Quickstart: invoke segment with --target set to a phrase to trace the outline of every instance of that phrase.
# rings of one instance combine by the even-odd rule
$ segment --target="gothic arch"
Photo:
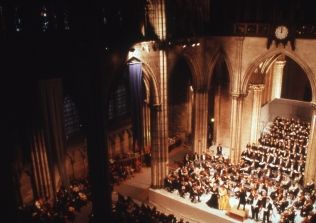
[[[142,63],[142,72],[144,76],[143,77],[146,89],[146,93],[150,93],[150,99],[151,105],[157,105],[161,103],[160,98],[158,88],[157,80],[154,74],[154,73],[148,64],[138,58],[134,57],[132,57],[125,63],[140,62]]]
[[[295,52],[288,51],[284,49],[278,49],[269,52],[255,59],[247,69],[245,73],[245,77],[242,81],[241,88],[241,90],[243,94],[247,94],[247,90],[249,82],[254,71],[259,64],[267,59],[274,57],[278,55],[283,54],[287,56],[297,63],[302,69],[305,73],[306,74],[311,86],[312,92],[312,102],[315,102],[316,98],[316,82],[312,71],[304,61],[296,54],[293,53]],[[274,60],[271,60],[271,64],[272,64]]]
[[[211,57],[210,61],[208,64],[206,72],[207,74],[207,89],[210,89],[211,83],[212,85],[211,81],[214,74],[214,70],[217,63],[222,60],[225,62],[227,68],[229,79],[229,88],[231,92],[233,80],[231,63],[223,50],[219,48]]]
[[[231,95],[233,80],[231,64],[228,57],[220,46],[210,57],[208,61],[207,68],[206,72],[207,72],[206,80],[207,100],[206,104],[207,108],[207,129],[206,133],[207,141],[207,146],[211,146],[214,143],[220,143],[225,146],[229,144],[230,132],[228,129],[230,129],[231,103]],[[214,80],[218,78],[216,75],[216,67],[222,64],[225,71],[225,88],[222,81],[219,85],[215,85]],[[226,121],[218,121],[224,119]]]
[[[201,77],[200,68],[198,64],[192,57],[193,56],[186,52],[184,52],[180,57],[179,59],[184,59],[184,60],[187,64],[190,70],[192,81],[192,83],[193,89],[197,89],[200,85],[201,86],[202,81],[198,81],[202,79]]]

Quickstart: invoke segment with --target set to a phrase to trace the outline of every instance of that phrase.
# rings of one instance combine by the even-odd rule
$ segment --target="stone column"
[[[271,100],[276,99],[274,98],[279,98],[281,97],[282,87],[283,72],[286,61],[280,60],[280,61],[278,60],[274,63],[273,68],[272,86]]]
[[[188,98],[187,109],[188,113],[187,122],[187,133],[190,137],[191,140],[192,138],[192,118],[193,112],[192,114],[193,108],[193,98],[194,94],[193,93],[193,89],[191,85],[188,89]],[[186,140],[188,139],[187,137]]]
[[[311,127],[308,145],[307,150],[308,148],[307,155],[305,168],[304,179],[305,183],[312,181],[314,181],[316,185],[316,105],[315,103],[311,103],[312,108],[313,110],[312,114]]]
[[[166,16],[165,1],[167,0],[152,0],[154,1],[150,1],[150,3],[148,6],[148,12],[149,22],[153,27],[159,39],[162,40],[166,38]]]
[[[151,161],[151,175],[152,179],[151,182],[153,188],[162,188],[164,184],[164,179],[168,172],[168,147],[165,133],[164,129],[165,123],[164,124],[162,105],[157,104],[153,106],[151,113],[152,115],[152,133],[151,131],[152,139],[152,147],[151,154],[152,152]]]
[[[35,127],[31,136],[31,156],[33,173],[34,185],[34,189],[33,193],[35,198],[42,198],[47,199],[53,202],[55,195],[56,190],[50,166],[48,158],[48,155],[43,130],[39,128],[35,129]]]
[[[244,95],[236,93],[235,92],[232,96],[231,117],[231,123],[230,127],[231,131],[230,133],[231,139],[230,154],[229,156],[231,160],[235,164],[239,162],[240,158],[241,148],[240,149],[241,129],[242,113],[243,101]]]
[[[251,124],[251,131],[250,142],[252,143],[256,143],[259,135],[260,118],[261,106],[262,93],[264,88],[264,85],[260,84],[256,85],[250,85],[249,88],[253,95],[252,113]]]
[[[193,151],[199,153],[197,154],[202,154],[207,148],[207,127],[208,107],[207,109],[208,103],[208,93],[206,89],[198,89],[198,90],[194,92],[194,136],[193,147]]]
[[[144,148],[147,148],[150,144],[150,110],[149,106],[147,102],[144,102],[143,107],[143,142]]]
[[[50,80],[43,80],[39,82],[40,97],[41,103],[41,110],[43,115],[47,150],[49,154],[50,161],[49,161],[52,166],[52,170],[56,171],[54,175],[59,177],[61,179],[55,179],[55,187],[57,188],[62,185],[67,187],[69,185],[69,181],[66,170],[65,165],[65,138],[64,125],[63,104],[62,81],[61,79],[52,79]]]
[[[168,164],[169,160],[168,155],[168,132],[167,99],[167,58],[165,50],[159,50],[159,62],[160,66],[159,83],[159,92],[160,99],[156,100],[157,102],[160,101],[160,104],[154,104],[151,113],[152,114],[151,118],[152,140],[151,138],[152,146],[152,181],[151,186],[154,188],[162,188],[164,185],[164,180],[168,173]]]
[[[154,97],[159,97],[153,106],[151,113],[152,124],[151,126],[152,132],[152,184],[151,182],[153,188],[159,188],[163,187],[164,183],[164,179],[168,172],[168,127],[167,104],[167,59],[166,49],[163,48],[163,45],[159,45],[159,74],[157,78],[159,84],[158,89],[158,95],[154,95]],[[165,0],[153,0],[149,6],[149,19],[151,24],[152,24],[159,39],[159,42],[164,42],[166,39],[166,25],[166,17]]]

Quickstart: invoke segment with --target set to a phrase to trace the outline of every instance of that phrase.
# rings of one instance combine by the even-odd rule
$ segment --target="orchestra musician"
[[[263,223],[266,221],[268,223],[269,223],[270,216],[272,209],[272,203],[270,202],[270,198],[268,197],[266,197],[265,202],[264,201],[262,205],[263,217]]]
[[[216,152],[217,157],[218,156],[222,156],[223,155],[222,152],[222,147],[220,143],[217,147]]]
[[[251,207],[252,219],[255,219],[257,222],[258,220],[259,209],[261,204],[261,199],[257,193],[255,193],[253,199],[249,202],[251,202]]]

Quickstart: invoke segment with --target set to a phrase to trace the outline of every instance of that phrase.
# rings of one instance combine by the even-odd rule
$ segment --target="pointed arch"
[[[224,146],[229,146],[229,141],[225,140],[230,138],[230,132],[228,131],[230,128],[231,99],[231,94],[233,79],[232,73],[232,69],[228,58],[223,49],[219,47],[212,56],[208,63],[206,85],[207,83],[207,99],[206,103],[207,115],[206,121],[207,123],[207,129],[206,133],[207,141],[207,146],[213,145],[213,143],[220,143]],[[219,72],[224,76],[219,76],[217,71],[219,67],[222,67],[222,72]]]
[[[147,91],[150,95],[150,99],[149,103],[150,103],[153,105],[157,105],[161,102],[159,94],[157,81],[156,77],[154,74],[154,73],[148,64],[141,60],[135,57],[133,57],[126,61],[126,65],[128,63],[138,62],[142,63],[142,67],[143,77],[146,89],[146,93]]]
[[[198,64],[192,57],[193,56],[189,54],[185,52],[186,53],[183,53],[179,59],[184,59],[184,60],[187,64],[189,68],[191,75],[191,77],[193,89],[197,89],[200,85],[199,80],[201,80],[202,79],[198,77],[201,77],[200,68]]]
[[[218,48],[214,54],[213,54],[207,67],[207,89],[210,89],[211,84],[214,73],[214,69],[215,69],[217,63],[221,61],[224,61],[225,64],[227,69],[229,80],[229,88],[231,92],[233,80],[232,69],[232,67],[230,62],[225,52],[220,48]]]
[[[315,99],[316,87],[316,83],[313,72],[312,71],[304,61],[297,55],[293,52],[285,49],[277,49],[269,52],[256,58],[247,69],[245,73],[244,79],[242,81],[241,90],[244,95],[245,93],[246,95],[249,82],[253,73],[260,63],[264,61],[269,60],[269,65],[266,66],[268,67],[272,66],[271,65],[279,55],[283,54],[283,55],[287,56],[295,62],[300,66],[307,76],[308,80],[309,80],[312,92],[312,102],[315,102],[316,98]],[[276,58],[271,60],[270,58]]]

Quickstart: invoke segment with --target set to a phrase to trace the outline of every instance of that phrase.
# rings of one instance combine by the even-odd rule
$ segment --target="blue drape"
[[[130,63],[128,65],[129,81],[130,92],[131,112],[132,117],[133,133],[133,137],[134,141],[133,145],[135,153],[136,152],[140,152],[142,148],[142,109],[143,105],[142,78],[142,64],[140,63]]]

